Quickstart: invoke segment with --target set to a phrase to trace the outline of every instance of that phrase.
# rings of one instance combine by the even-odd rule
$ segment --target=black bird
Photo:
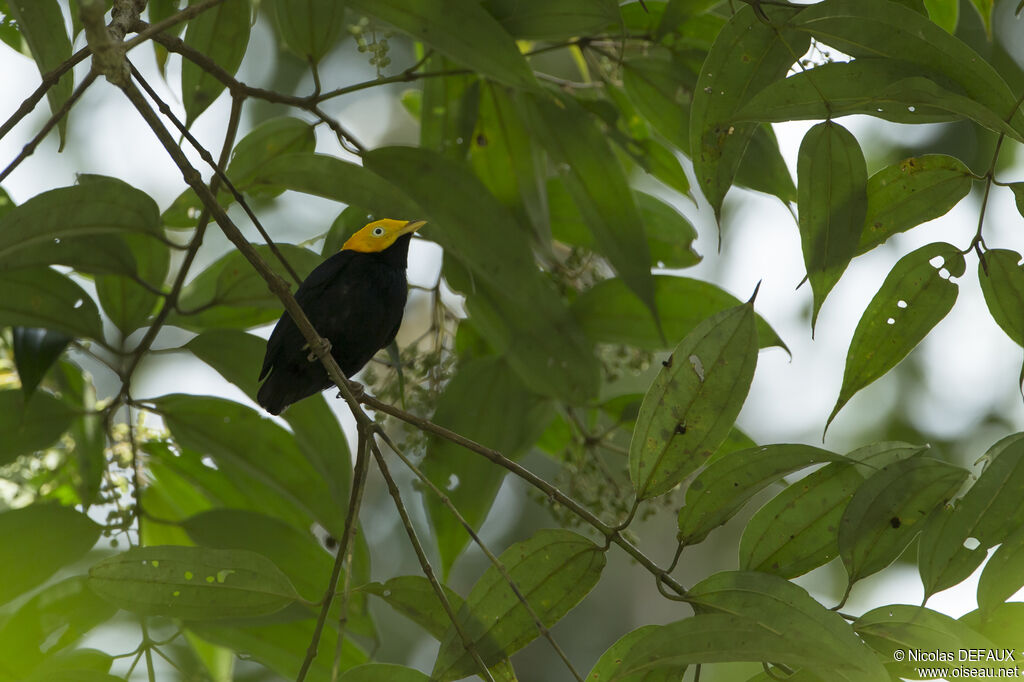
[[[295,297],[318,333],[330,342],[332,354],[347,379],[359,371],[376,353],[394,339],[400,326],[407,296],[406,270],[408,249],[412,234],[426,222],[383,219],[371,222],[350,237],[340,251],[315,268],[299,287]],[[320,362],[312,355],[304,338],[289,314],[285,311],[271,334],[259,378],[267,377],[257,393],[258,403],[271,414],[278,415],[289,405],[334,385]]]

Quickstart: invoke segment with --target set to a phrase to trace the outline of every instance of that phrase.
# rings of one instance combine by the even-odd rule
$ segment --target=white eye
[[[386,230],[382,227],[378,226],[378,227],[374,228],[372,232],[373,236],[378,237],[384,236]]]

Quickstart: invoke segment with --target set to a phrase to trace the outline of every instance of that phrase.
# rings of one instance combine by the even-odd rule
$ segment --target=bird
[[[427,221],[380,219],[369,223],[355,233],[343,244],[342,248],[314,269],[299,286],[295,298],[316,330],[330,345],[330,352],[347,378],[351,378],[381,349],[393,341],[400,327],[407,297],[407,258],[411,236]],[[287,311],[277,322],[269,338],[259,380],[263,382],[257,393],[257,401],[269,414],[278,415],[290,405],[334,385]]]

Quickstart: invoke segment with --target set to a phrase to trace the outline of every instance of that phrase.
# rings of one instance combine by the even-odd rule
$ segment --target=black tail
[[[294,396],[292,391],[279,380],[279,372],[271,372],[270,376],[260,387],[257,394],[257,401],[266,411],[273,415],[278,415],[289,405],[304,396]]]

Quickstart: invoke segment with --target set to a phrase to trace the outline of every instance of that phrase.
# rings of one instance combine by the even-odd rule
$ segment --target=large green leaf
[[[239,251],[232,250],[206,268],[182,288],[177,307],[167,318],[169,324],[196,331],[202,331],[208,328],[250,328],[271,322],[280,316],[282,312],[280,300],[269,289],[266,282]],[[300,277],[304,277],[323,260],[312,250],[289,244],[277,244],[277,248]],[[288,281],[291,276],[267,245],[256,245],[255,249],[271,268]]]
[[[0,291],[5,292],[0,302],[0,326],[20,326],[44,328],[64,333],[76,338],[87,338],[103,340],[103,327],[96,304],[83,289],[68,277],[46,267],[0,272]]]
[[[644,306],[620,279],[612,278],[599,282],[573,300],[572,311],[583,330],[595,341],[607,343],[620,343],[650,350],[662,349],[671,346],[659,334],[657,328]],[[700,280],[664,275],[655,275],[655,300],[666,338],[670,340],[680,339],[692,331],[702,320],[741,303],[738,299],[712,284]],[[776,346],[786,349],[785,344],[759,314],[756,318],[759,343],[762,348]]]
[[[1024,526],[1020,526],[1006,537],[987,562],[978,582],[977,593],[977,602],[982,614],[990,614],[1007,601],[1024,586]]]
[[[4,540],[0,554],[0,605],[5,603],[45,581],[59,569],[81,558],[99,539],[101,528],[87,516],[71,508],[52,504],[35,503],[25,508],[0,513],[0,535]]]
[[[953,507],[943,509],[929,520],[920,540],[918,562],[926,597],[960,583],[984,561],[989,548],[1004,541],[1010,533],[1024,524],[1024,514],[1015,500],[1024,485],[1024,434],[1015,434],[1002,439],[991,447],[981,459],[987,464],[980,477]],[[969,548],[965,544],[973,537],[977,544]]]
[[[624,677],[614,678],[622,666],[630,664],[632,648],[646,637],[657,632],[661,626],[647,625],[630,632],[620,638],[604,652],[585,679],[591,682],[603,682],[615,678],[623,682],[680,682],[688,664],[683,661],[677,665],[660,666],[655,669],[640,672]]]
[[[858,489],[844,511],[838,530],[839,551],[848,573],[850,586],[858,580],[881,570],[897,559],[923,527],[923,521],[937,508],[950,500],[967,478],[968,474],[965,470],[928,457],[913,457],[887,465],[872,476]]]
[[[528,88],[536,86],[536,81],[526,60],[519,51],[511,35],[478,3],[452,3],[445,0],[418,0],[415,4],[398,0],[351,0],[351,5],[356,9],[376,17],[407,33],[455,61],[508,85]]]
[[[517,588],[518,594],[527,601],[544,626],[550,627],[582,600],[598,581],[605,563],[605,555],[601,547],[575,533],[564,530],[541,530],[529,539],[509,547],[499,558]],[[490,666],[526,645],[541,634],[529,612],[498,570],[492,565],[475,584],[457,617],[462,628],[486,665]],[[450,627],[441,645],[431,678],[443,681],[459,679],[475,672],[477,664],[465,649],[454,627]]]
[[[283,42],[299,56],[315,65],[334,47],[344,27],[344,3],[338,0],[275,0],[272,6],[278,32]]]
[[[499,21],[506,31],[518,39],[557,40],[595,33],[617,24],[619,20],[618,3],[613,0],[550,0],[534,3],[523,3],[516,0],[486,0],[483,4],[484,8]]]
[[[0,433],[4,434],[0,441],[0,464],[9,463],[19,456],[42,450],[53,445],[70,426],[74,415],[71,407],[47,393],[41,391],[35,392],[27,401],[23,392],[16,389],[0,390]]]
[[[418,670],[394,664],[372,663],[351,668],[345,672],[338,678],[339,682],[430,682],[428,676]]]
[[[973,177],[970,171],[960,160],[953,157],[935,154],[909,158],[878,171],[867,180],[867,213],[857,253],[863,253],[884,242],[893,235],[944,215],[970,192]]]
[[[269,559],[248,550],[225,550],[167,545],[163,546],[137,547],[102,560],[90,568],[88,582],[92,590],[114,605],[137,613],[197,620],[252,617],[276,612],[300,598],[290,581]]]
[[[680,543],[695,544],[702,542],[711,530],[725,523],[757,493],[786,475],[815,464],[844,460],[839,455],[811,446],[795,444],[780,444],[764,446],[733,452],[716,460],[700,473],[688,486],[684,504],[678,515]]]
[[[829,120],[811,128],[805,135],[801,144],[798,159],[798,193],[799,223],[804,261],[813,294],[812,330],[824,300],[856,253],[867,209],[867,172],[864,158],[856,138],[844,128]]]
[[[534,443],[551,418],[550,402],[528,391],[506,362],[496,356],[462,362],[439,399],[432,420],[466,437],[502,452],[505,456],[515,459]],[[506,473],[504,469],[448,440],[437,438],[430,440],[421,468],[475,530],[485,520]],[[447,576],[452,566],[469,541],[468,533],[443,502],[429,491],[423,494],[440,553],[443,574]]]
[[[383,583],[370,583],[362,589],[381,598],[397,612],[405,616],[420,626],[428,633],[439,641],[443,640],[451,624],[429,580],[422,576],[396,576]],[[464,602],[463,598],[451,589],[442,585],[446,598],[455,613],[462,609]]]
[[[788,167],[781,153],[777,138],[770,125],[762,124],[755,129],[745,150],[734,180],[734,184],[753,190],[776,196],[788,206],[793,202],[798,200],[798,194]]]
[[[882,664],[858,638],[840,615],[827,609],[800,587],[779,577],[758,572],[724,571],[713,575],[691,588],[688,595],[697,613],[720,612],[744,617],[778,633],[782,633],[831,661],[829,669],[810,664],[811,670],[827,679],[856,680],[860,681],[889,680]]]
[[[1017,344],[1024,346],[1024,271],[1021,267],[1022,256],[1014,251],[1003,249],[994,249],[984,252],[983,258],[979,260],[978,275],[984,297],[990,314],[1004,332]]]
[[[315,148],[315,130],[308,122],[292,117],[280,117],[265,121],[248,133],[234,148],[227,171],[228,176],[238,191],[252,191],[259,196],[273,196],[280,191],[258,186],[254,186],[267,164],[278,157],[290,154],[312,154]]]
[[[60,5],[57,0],[9,0],[6,6],[17,25],[18,32],[27,44],[37,64],[40,74],[45,75],[70,58],[72,53],[72,46],[68,35]],[[46,91],[51,113],[59,111],[72,94],[74,80],[71,69]],[[58,123],[61,147],[63,147],[67,121],[66,117]]]
[[[104,310],[123,335],[127,336],[140,327],[146,324],[160,299],[158,295],[129,277],[118,275],[104,275],[96,277],[96,287],[99,300]],[[136,276],[154,288],[161,289],[169,270],[171,251],[164,242],[143,235],[125,235],[124,239],[132,250],[137,267]]]
[[[12,343],[11,347],[22,390],[26,398],[30,398],[42,379],[64,351],[72,339],[65,334],[47,329],[17,326],[12,329]]]
[[[800,8],[778,8],[761,5],[760,9],[772,20],[765,23],[750,6],[742,6],[719,33],[701,69],[691,108],[690,133],[691,156],[700,188],[719,218],[724,197],[732,183],[749,141],[758,124],[734,122],[735,114],[758,91],[784,76],[796,59],[805,52],[809,44],[809,38],[786,28],[800,16]]]
[[[245,0],[228,0],[211,8],[189,21],[184,40],[187,45],[195,49],[233,76],[240,65],[248,44],[250,33],[250,4]],[[181,92],[186,115],[186,124],[190,125],[220,94],[225,88],[224,83],[213,76],[204,68],[187,59],[182,63],[181,76]]]
[[[640,57],[623,62],[623,86],[632,103],[640,113],[658,132],[679,149],[685,152],[690,151],[689,111],[692,94],[691,85],[681,76],[679,67],[668,60],[646,57]]]
[[[757,334],[752,302],[720,312],[698,324],[679,344],[667,360],[645,396],[629,448],[630,476],[639,499],[647,499],[669,491],[704,463],[727,436],[744,401],[752,379],[757,360]]]

